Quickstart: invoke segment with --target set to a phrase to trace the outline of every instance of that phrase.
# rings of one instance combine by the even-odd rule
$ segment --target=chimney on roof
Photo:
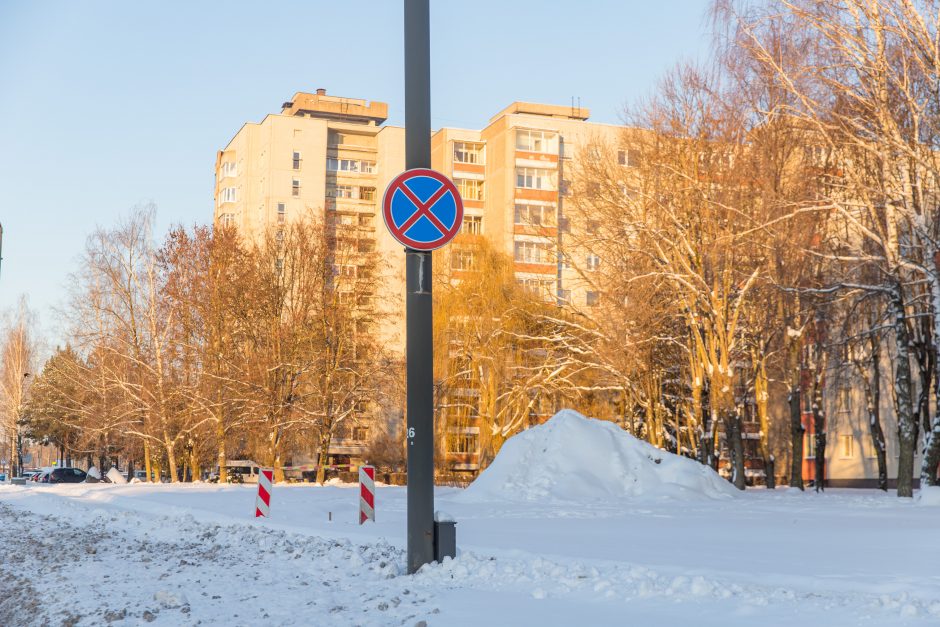
[[[317,88],[316,91],[316,95],[326,95],[326,89],[324,88]]]

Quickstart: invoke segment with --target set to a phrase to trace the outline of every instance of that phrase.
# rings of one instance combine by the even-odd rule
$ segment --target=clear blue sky
[[[25,293],[53,344],[60,338],[54,306],[61,303],[64,286],[88,235],[98,225],[110,225],[137,203],[157,203],[160,233],[173,223],[206,223],[211,219],[214,157],[245,121],[259,121],[298,91],[326,88],[330,94],[386,101],[390,107],[390,124],[403,124],[402,3],[398,0],[243,2],[170,2],[0,0],[0,221],[4,227],[0,310],[8,309]],[[481,127],[489,117],[514,100],[567,104],[578,95],[594,121],[617,123],[624,105],[650,92],[663,72],[681,60],[702,54],[708,41],[707,0],[622,1],[487,0],[432,0],[432,126]]]

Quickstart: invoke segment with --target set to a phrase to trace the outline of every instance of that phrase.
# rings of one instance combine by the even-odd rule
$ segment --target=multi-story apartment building
[[[235,225],[250,239],[302,217],[322,220],[326,226],[355,227],[361,251],[376,251],[390,262],[380,278],[378,298],[386,308],[381,335],[396,352],[404,351],[404,269],[400,246],[381,224],[380,199],[390,180],[405,169],[403,128],[384,124],[388,108],[386,103],[331,96],[321,89],[313,93],[299,93],[259,123],[246,123],[217,155],[215,222]],[[480,237],[513,259],[517,281],[547,298],[575,308],[593,307],[598,298],[583,279],[584,273],[597,269],[603,260],[577,247],[577,240],[595,228],[588,220],[579,222],[565,211],[565,168],[571,165],[570,157],[596,141],[618,147],[617,164],[630,169],[637,159],[621,127],[588,122],[589,111],[575,107],[515,102],[493,116],[482,130],[441,128],[432,135],[432,167],[453,178],[466,206],[462,233]],[[826,390],[828,444],[825,477],[833,485],[874,485],[877,475],[864,401],[857,382],[828,377]],[[472,412],[448,424],[447,462],[453,470],[475,470],[479,466],[479,427]],[[889,393],[880,395],[891,479],[897,476],[896,420]],[[369,432],[360,425],[335,443],[333,453],[353,458],[361,451]],[[811,402],[805,394],[803,416],[806,433],[804,447],[804,478],[814,477]],[[745,440],[748,458],[756,459],[757,425],[746,411]],[[452,245],[451,270],[470,269],[473,255]],[[472,406],[474,389],[451,391],[463,397],[463,406]],[[735,393],[746,401],[747,390]]]
[[[361,246],[393,261],[402,251],[381,224],[380,198],[390,180],[404,169],[404,128],[386,125],[387,104],[332,96],[321,89],[313,93],[298,93],[276,114],[267,115],[260,123],[246,123],[216,158],[215,221],[235,226],[249,238],[261,237],[266,231],[302,217],[323,219],[324,223],[360,226]],[[589,111],[583,108],[515,102],[492,117],[483,130],[441,128],[432,136],[432,167],[453,178],[466,206],[462,233],[479,235],[514,259],[517,281],[547,298],[590,307],[598,296],[584,287],[576,267],[596,267],[600,260],[586,257],[581,264],[570,264],[570,257],[579,253],[569,244],[560,256],[562,239],[571,226],[563,210],[564,165],[567,157],[594,139],[618,143],[621,127],[587,122]],[[384,271],[377,297],[390,308],[380,333],[395,351],[404,350],[404,264],[391,263]],[[460,453],[453,453],[453,465],[468,470],[476,467],[474,436],[479,427],[468,425]],[[451,264],[470,259],[453,254]],[[625,152],[621,164],[630,166]]]
[[[259,238],[268,230],[301,218],[322,219],[327,226],[357,227],[360,247],[365,251],[376,250],[383,258],[399,252],[400,247],[383,228],[378,208],[382,192],[392,178],[404,169],[404,128],[382,125],[387,117],[386,103],[328,96],[322,88],[315,93],[296,93],[292,100],[283,104],[280,114],[269,114],[259,123],[246,123],[218,155],[216,164],[215,219],[217,223],[235,226],[249,238]],[[403,269],[391,268],[393,276],[385,277],[379,283],[392,293],[379,295],[387,303],[404,302]],[[400,344],[404,316],[389,316],[384,319],[383,335]]]
[[[878,486],[878,467],[876,450],[871,435],[870,414],[863,383],[855,367],[850,360],[850,350],[841,346],[831,358],[826,371],[823,398],[826,440],[825,458],[823,468],[825,485],[832,487],[856,487],[873,488]],[[894,488],[897,482],[900,451],[897,416],[893,395],[888,392],[893,385],[892,375],[894,354],[886,350],[880,355],[880,394],[872,396],[872,402],[878,404],[878,413],[884,435],[887,478],[889,487]],[[815,481],[816,446],[814,414],[812,404],[811,371],[804,374],[802,413],[804,430],[804,451],[803,478],[808,481]],[[922,456],[922,447],[918,442],[914,457],[914,484],[919,485]],[[806,362],[811,362],[816,358],[806,349]],[[915,372],[915,385],[919,383]]]

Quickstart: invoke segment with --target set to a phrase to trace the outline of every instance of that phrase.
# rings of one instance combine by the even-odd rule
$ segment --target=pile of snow
[[[713,470],[695,461],[663,451],[630,435],[614,423],[586,418],[573,410],[562,410],[546,422],[510,438],[503,446],[490,466],[457,498],[464,500],[590,501],[627,498],[633,499],[688,498],[721,498],[735,495],[737,491]]]
[[[115,467],[111,467],[106,474],[106,478],[113,484],[126,484],[127,482],[122,473]]]
[[[100,480],[101,476],[100,472],[96,466],[91,466],[86,473],[88,477],[91,477],[96,480]]]
[[[926,486],[919,490],[919,494],[917,500],[919,505],[924,506],[940,506],[940,486]]]

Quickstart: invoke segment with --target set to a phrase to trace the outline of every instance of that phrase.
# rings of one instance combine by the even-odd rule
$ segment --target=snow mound
[[[940,506],[940,486],[926,486],[920,490],[917,500],[919,505],[924,506]]]
[[[91,477],[97,480],[101,480],[101,476],[100,472],[96,466],[91,466],[87,471],[87,476]]]
[[[126,484],[127,482],[122,474],[116,467],[112,467],[106,474],[107,479],[113,484]]]
[[[520,433],[507,440],[492,463],[457,499],[462,500],[589,501],[617,499],[653,499],[723,498],[733,496],[738,492],[710,468],[695,461],[663,451],[630,435],[614,423],[587,418],[572,410],[562,410],[543,424]]]

